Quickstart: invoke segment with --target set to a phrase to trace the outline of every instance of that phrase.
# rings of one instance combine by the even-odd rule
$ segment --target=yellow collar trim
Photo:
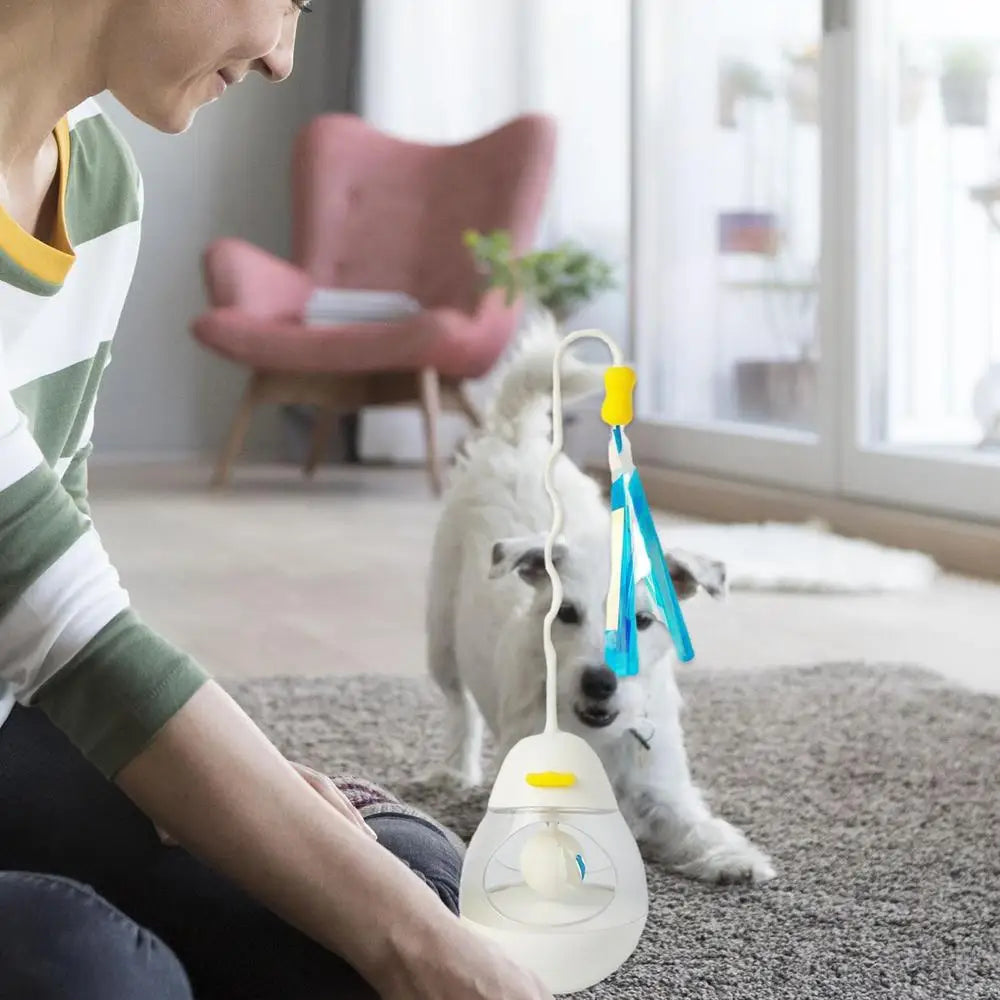
[[[0,206],[0,249],[13,261],[36,278],[53,285],[63,284],[75,260],[66,227],[65,207],[70,158],[70,137],[68,121],[64,118],[58,124],[54,132],[58,150],[59,174],[58,203],[52,245],[36,238],[25,230]]]

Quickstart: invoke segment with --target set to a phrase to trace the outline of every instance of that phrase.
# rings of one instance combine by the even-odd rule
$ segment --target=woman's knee
[[[440,831],[417,817],[394,813],[381,813],[369,817],[367,821],[378,836],[380,843],[409,867],[438,894],[444,904],[454,913],[458,913],[459,894],[462,860],[457,850]]]
[[[192,1000],[186,975],[174,954],[161,942],[84,885],[58,876],[17,872],[0,872],[0,991],[5,996],[30,997],[40,1000],[60,1000],[71,995],[76,1000],[131,1000],[136,997],[152,1000]]]

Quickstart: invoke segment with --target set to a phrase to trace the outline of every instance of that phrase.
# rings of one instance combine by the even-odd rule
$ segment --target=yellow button
[[[527,783],[533,787],[546,788],[565,788],[572,787],[576,782],[576,777],[573,773],[547,771],[543,772],[527,773],[526,778]]]

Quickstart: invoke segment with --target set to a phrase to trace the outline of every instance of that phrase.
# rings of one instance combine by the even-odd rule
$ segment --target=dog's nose
[[[606,665],[586,667],[582,673],[581,688],[584,695],[589,698],[596,700],[607,700],[615,693],[617,686],[617,675]]]

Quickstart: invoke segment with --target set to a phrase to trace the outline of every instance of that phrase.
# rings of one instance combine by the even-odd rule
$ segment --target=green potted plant
[[[563,242],[551,249],[531,252],[520,256],[514,254],[509,233],[502,229],[485,234],[470,229],[463,236],[465,245],[471,252],[477,267],[484,276],[488,287],[504,289],[508,305],[522,295],[533,304],[550,311],[558,323],[564,323],[579,309],[599,294],[616,286],[613,270],[609,263],[572,241]]]
[[[719,124],[725,128],[736,128],[735,108],[741,100],[755,100],[766,102],[773,100],[774,93],[761,70],[753,63],[737,59],[731,59],[721,62],[719,77]]]
[[[989,89],[993,68],[993,56],[992,47],[981,43],[969,42],[951,45],[942,54],[940,88],[945,120],[949,126],[964,126],[983,127],[987,124],[989,116]]]

